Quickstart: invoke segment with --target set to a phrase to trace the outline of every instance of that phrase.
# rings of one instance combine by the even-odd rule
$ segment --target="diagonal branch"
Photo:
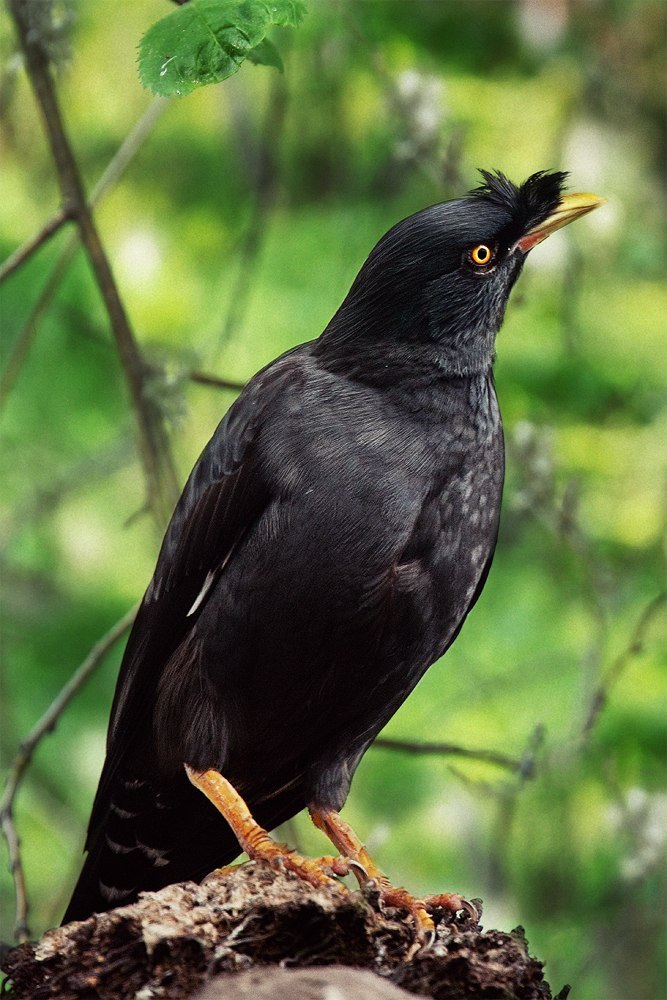
[[[226,390],[241,391],[244,387],[246,383],[222,378],[205,372],[197,371],[191,371],[188,376],[189,380],[197,384],[203,385]]]
[[[475,750],[444,742],[419,742],[389,738],[378,738],[373,742],[373,747],[420,755],[432,755],[455,756],[492,763],[516,772],[522,772],[524,768],[524,761],[504,754],[486,750]]]
[[[63,205],[39,231],[39,232],[13,253],[0,266],[0,284],[21,266],[54,235],[61,229],[64,224],[72,219],[72,211]]]
[[[287,91],[283,80],[277,76],[273,84],[269,99],[261,142],[257,151],[255,194],[250,220],[239,250],[239,264],[234,286],[229,298],[229,307],[219,339],[219,347],[227,342],[240,327],[247,310],[257,263],[266,236],[267,218],[275,205],[279,184],[279,173],[276,161],[276,151],[284,125],[287,102]]]
[[[43,288],[31,309],[27,319],[16,340],[0,377],[0,408],[6,402],[32,346],[40,321],[48,308],[68,266],[71,261],[78,246],[76,238],[66,245],[56,262]]]
[[[63,204],[71,207],[108,316],[128,385],[139,432],[139,447],[147,483],[148,503],[158,523],[162,523],[170,513],[177,494],[177,483],[161,413],[146,391],[146,372],[107,257],[87,201],[79,169],[63,123],[50,70],[49,60],[36,31],[31,27],[30,0],[9,0],[9,6],[16,25],[19,39],[25,58],[28,75],[43,117],[58,177]]]
[[[20,841],[15,827],[13,813],[16,796],[26,770],[30,763],[37,747],[45,735],[53,730],[66,708],[113,647],[131,626],[138,607],[134,606],[94,645],[87,656],[21,744],[10,766],[7,780],[0,802],[0,827],[8,845],[9,865],[14,881],[16,897],[16,914],[15,933],[17,940],[22,941],[28,938],[28,901],[20,849]]]
[[[581,737],[583,743],[588,740],[601,712],[607,703],[612,686],[616,683],[632,659],[643,651],[646,634],[648,629],[659,610],[667,603],[667,592],[660,592],[646,606],[642,612],[636,624],[629,643],[613,661],[603,676],[593,695],[582,730]]]
[[[0,378],[0,408],[7,401],[31,348],[41,319],[48,308],[80,244],[78,231],[74,231],[63,248],[52,269],[42,290],[16,340]],[[123,173],[151,131],[158,117],[169,103],[166,99],[156,98],[150,105],[121,145],[93,189],[89,201],[90,206],[94,206]]]

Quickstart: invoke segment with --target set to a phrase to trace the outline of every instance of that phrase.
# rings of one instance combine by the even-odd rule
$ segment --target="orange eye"
[[[480,244],[471,251],[470,256],[474,264],[482,266],[487,264],[491,261],[492,255],[492,250],[488,245]]]

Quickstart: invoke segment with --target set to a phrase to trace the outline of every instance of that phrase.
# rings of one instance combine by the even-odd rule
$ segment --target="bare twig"
[[[162,523],[170,513],[177,494],[177,482],[161,413],[146,391],[146,375],[142,359],[130,325],[104,248],[87,201],[80,173],[63,123],[50,69],[49,58],[36,31],[31,29],[30,0],[9,0],[9,7],[16,24],[19,40],[25,57],[27,72],[43,117],[58,177],[63,202],[71,207],[105,307],[128,385],[139,433],[139,447],[145,474],[149,504],[158,523]]]
[[[21,266],[56,233],[60,230],[64,224],[72,219],[72,210],[67,206],[62,206],[53,216],[32,238],[10,255],[0,267],[0,283]]]
[[[16,941],[20,943],[29,939],[29,929],[27,921],[28,911],[28,902],[25,878],[21,857],[20,842],[13,820],[11,805],[8,810],[0,810],[0,827],[7,843],[9,866],[9,870],[14,882],[16,901],[15,936]]]
[[[540,722],[530,733],[525,749],[520,759],[506,757],[507,764],[503,762],[503,755],[491,754],[490,762],[500,764],[513,771],[516,777],[500,781],[491,781],[470,776],[452,764],[448,764],[448,770],[467,787],[475,790],[483,795],[503,800],[515,798],[529,780],[535,777],[537,756],[544,743],[546,732],[545,726]],[[490,760],[486,751],[466,751],[457,755],[485,761]]]
[[[646,633],[654,618],[663,605],[667,604],[667,592],[661,592],[652,599],[643,610],[636,624],[629,643],[613,661],[603,676],[593,695],[582,730],[582,742],[587,741],[601,713],[608,701],[611,689],[618,680],[632,659],[643,652]]]
[[[535,727],[530,736],[524,752],[521,759],[521,764],[518,772],[519,776],[519,786],[522,787],[525,782],[535,776],[537,755],[544,744],[546,735],[546,726],[542,723],[538,723]]]
[[[204,372],[196,371],[191,371],[188,376],[191,381],[199,384],[227,390],[240,391],[244,388],[245,383],[221,378]]]
[[[522,773],[524,769],[524,760],[487,750],[474,750],[443,742],[417,742],[387,738],[378,738],[373,742],[373,747],[414,754],[425,755],[432,755],[455,756],[491,763],[515,772]]]
[[[41,319],[49,306],[65,272],[69,266],[80,244],[78,232],[74,232],[65,245],[25,323],[19,334],[0,378],[0,408],[6,402],[30,350]],[[156,98],[149,106],[117,151],[91,193],[90,205],[94,207],[120,177],[144,142],[169,102],[162,98]]]
[[[528,781],[535,777],[537,756],[544,743],[546,730],[543,724],[538,724],[530,734],[515,777],[510,780],[499,783],[481,782],[471,782],[468,777],[450,765],[450,769],[468,788],[472,787],[477,793],[495,800],[497,807],[487,860],[489,880],[495,891],[499,893],[507,891],[507,857],[520,796]]]
[[[249,302],[254,270],[267,230],[267,217],[275,201],[278,188],[278,173],[276,155],[278,139],[283,128],[287,103],[287,92],[283,79],[279,77],[273,83],[269,99],[262,138],[257,154],[256,169],[256,192],[251,217],[240,248],[237,276],[229,300],[229,306],[220,336],[219,345],[224,344],[241,325]]]
[[[151,102],[139,120],[127,136],[92,190],[90,198],[90,205],[95,206],[109,188],[117,182],[150,134],[159,118],[169,104],[168,98],[156,97]]]
[[[7,400],[32,346],[40,321],[48,308],[55,293],[78,247],[78,240],[74,239],[67,244],[55,264],[39,296],[33,306],[24,325],[19,333],[0,378],[0,408]]]
[[[137,611],[137,605],[128,611],[92,648],[87,656],[21,744],[10,766],[7,780],[0,802],[0,825],[8,847],[10,869],[14,880],[16,896],[16,916],[15,933],[18,941],[26,940],[29,934],[27,922],[28,912],[28,902],[20,850],[20,843],[14,822],[13,812],[16,796],[25,772],[31,761],[37,747],[45,735],[53,730],[64,711],[108,653],[131,626]]]
[[[558,491],[556,468],[554,464],[549,430],[523,422],[516,426],[512,445],[515,450],[514,463],[521,476],[521,486],[513,498],[514,507],[531,515],[541,527],[545,529],[570,550],[576,559],[581,579],[582,594],[593,620],[593,627],[582,655],[582,666],[586,678],[598,679],[604,662],[609,634],[608,596],[611,584],[609,574],[599,553],[593,547],[580,522],[579,509],[579,485],[575,477],[569,477],[561,496]]]

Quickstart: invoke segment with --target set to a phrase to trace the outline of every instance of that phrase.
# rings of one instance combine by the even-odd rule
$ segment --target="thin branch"
[[[27,921],[28,913],[28,902],[25,878],[21,857],[20,842],[13,820],[11,807],[7,810],[0,811],[0,827],[7,843],[9,866],[9,870],[14,882],[16,900],[15,935],[16,942],[21,943],[29,939],[30,934]]]
[[[372,745],[384,749],[420,755],[432,755],[455,756],[491,763],[515,772],[523,773],[526,766],[524,760],[492,751],[468,749],[460,746],[443,742],[418,742],[388,738],[377,738]]]
[[[6,403],[30,351],[41,319],[47,310],[58,287],[78,247],[78,240],[75,238],[66,245],[54,266],[39,296],[33,306],[24,325],[20,331],[0,377],[0,408]]]
[[[531,779],[535,776],[537,756],[544,744],[546,735],[546,726],[542,723],[537,723],[529,738],[523,755],[521,759],[519,771],[519,786],[522,786],[527,780]]]
[[[0,379],[0,409],[8,399],[31,348],[42,317],[48,308],[72,259],[80,245],[79,233],[75,231],[65,245],[25,323],[18,336]],[[145,141],[169,102],[162,98],[156,97],[123,142],[96,184],[89,199],[91,207],[97,204],[107,192],[118,180]]]
[[[600,715],[608,701],[611,689],[617,682],[631,660],[643,651],[647,631],[654,618],[663,605],[667,604],[667,592],[661,592],[652,599],[644,609],[637,622],[628,645],[616,658],[608,668],[593,695],[590,705],[582,730],[581,738],[583,743],[587,741]]]
[[[136,124],[127,136],[92,190],[90,198],[90,207],[95,206],[110,187],[117,182],[151,133],[156,123],[169,104],[167,99],[160,97],[155,97]]]
[[[40,231],[8,257],[0,267],[0,284],[20,267],[55,234],[60,230],[65,223],[72,220],[73,216],[72,210],[67,206],[62,206],[53,216],[40,230]]]
[[[74,697],[81,689],[109,652],[130,627],[136,614],[138,606],[134,606],[94,645],[87,656],[21,744],[10,766],[8,776],[0,803],[0,826],[8,847],[10,869],[14,880],[16,896],[16,915],[15,932],[17,940],[22,941],[28,938],[28,901],[20,849],[20,843],[14,822],[13,812],[16,796],[24,775],[39,744],[45,735],[54,730],[60,717]]]
[[[219,339],[219,347],[226,343],[241,325],[248,306],[256,265],[267,231],[267,218],[273,207],[277,196],[279,175],[277,164],[277,149],[280,136],[283,129],[287,104],[287,92],[283,79],[279,77],[274,80],[269,98],[261,143],[257,152],[256,173],[256,191],[250,219],[239,252],[239,263],[234,286],[229,297],[229,307]]]
[[[516,780],[506,783],[492,791],[497,799],[497,808],[488,860],[488,869],[491,885],[496,892],[505,894],[508,890],[507,862],[520,795],[525,787],[526,783],[535,776],[535,764],[537,755],[544,743],[546,732],[544,724],[538,724],[530,735],[522,759],[522,764]]]
[[[196,371],[189,372],[188,378],[195,383],[227,390],[240,391],[244,388],[245,383],[221,378],[204,372]]]
[[[63,123],[50,69],[49,59],[36,32],[31,25],[30,0],[10,0],[9,6],[16,25],[19,39],[25,58],[28,75],[43,116],[64,204],[72,206],[82,242],[91,265],[106,311],[129,389],[139,433],[139,448],[146,479],[149,504],[158,523],[162,523],[171,511],[177,494],[177,480],[160,411],[146,391],[146,375],[142,359],[112,272],[111,267],[87,201],[79,169]]]

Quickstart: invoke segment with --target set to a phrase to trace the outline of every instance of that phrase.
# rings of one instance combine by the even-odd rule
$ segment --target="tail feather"
[[[173,883],[190,880],[199,881],[216,868],[231,863],[241,852],[236,836],[215,808],[183,775],[158,788],[148,781],[124,781],[117,785],[97,827],[89,836],[87,857],[62,922],[87,919],[90,915],[134,902],[141,891],[155,891]],[[305,805],[301,789],[292,787],[281,795],[259,804],[257,816],[259,822],[270,830],[290,818]]]

